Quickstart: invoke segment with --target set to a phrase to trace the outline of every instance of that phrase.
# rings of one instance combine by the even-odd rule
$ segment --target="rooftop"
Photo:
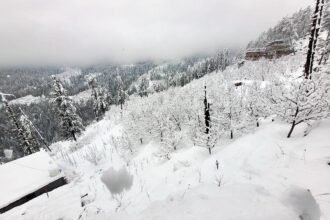
[[[10,204],[15,201],[20,199],[29,194],[34,192],[39,189],[65,176],[62,171],[58,167],[49,155],[45,151],[41,151],[30,155],[7,163],[0,166],[0,174],[1,178],[0,185],[0,209]],[[57,170],[60,172],[53,172]]]

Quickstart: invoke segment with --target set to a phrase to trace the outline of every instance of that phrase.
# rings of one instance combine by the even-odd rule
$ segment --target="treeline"
[[[218,72],[224,71],[226,67],[238,61],[240,54],[237,50],[220,50],[215,56],[203,57],[196,57],[186,58],[179,62],[168,63],[154,67],[145,74],[142,75],[137,81],[132,84],[128,90],[130,94],[136,93],[141,96],[145,96],[152,93],[166,90],[170,87],[178,87],[183,86],[191,82],[192,80],[201,78],[207,74],[215,71]]]

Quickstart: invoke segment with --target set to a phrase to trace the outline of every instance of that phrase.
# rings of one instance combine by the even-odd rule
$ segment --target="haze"
[[[111,62],[130,63],[150,59],[155,60],[174,59],[199,53],[211,53],[218,49],[226,47],[245,47],[247,42],[254,39],[263,31],[274,25],[283,17],[311,4],[314,0],[239,0],[233,1],[221,0],[100,0],[0,0],[0,66],[41,65],[84,65],[103,62]]]

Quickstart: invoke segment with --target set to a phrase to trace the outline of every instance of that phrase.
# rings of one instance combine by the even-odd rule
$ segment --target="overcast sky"
[[[249,41],[254,39],[263,31],[276,24],[279,19],[313,3],[313,0],[47,0],[0,0],[0,66],[15,65],[79,65],[103,62],[117,62],[128,63],[148,59],[165,59],[178,58],[198,53],[208,53],[217,48],[230,47],[234,45],[243,46]]]

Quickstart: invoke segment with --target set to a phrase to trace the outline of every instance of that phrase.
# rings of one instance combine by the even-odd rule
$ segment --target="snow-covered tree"
[[[311,121],[319,120],[326,117],[329,111],[329,103],[326,101],[328,97],[328,89],[324,83],[323,75],[320,71],[321,67],[315,69],[315,61],[316,61],[320,51],[317,50],[320,28],[321,28],[324,5],[324,0],[316,0],[315,10],[312,18],[312,22],[308,47],[307,52],[306,61],[304,67],[304,80],[297,82],[293,82],[287,94],[282,94],[283,97],[286,104],[286,113],[287,120],[292,124],[287,137],[290,138],[295,127],[299,124],[304,122],[310,125]],[[282,87],[281,92],[285,91],[286,89]]]
[[[164,131],[163,140],[161,143],[162,146],[158,155],[162,157],[167,157],[165,158],[170,159],[170,153],[176,150],[179,144],[182,139],[182,134],[177,125],[173,123],[174,122],[168,119],[166,122]]]
[[[104,89],[98,86],[96,78],[91,76],[87,79],[88,81],[88,85],[92,92],[93,104],[94,105],[93,108],[95,116],[97,121],[104,115],[108,107],[106,100],[107,100],[107,95]]]
[[[244,113],[243,108],[243,102],[242,97],[240,93],[242,91],[240,91],[242,87],[234,88],[236,86],[229,84],[225,90],[224,99],[223,104],[224,102],[224,112],[223,110],[224,118],[224,122],[223,122],[226,132],[227,130],[230,134],[230,138],[233,139],[235,131],[239,130],[243,125],[245,122],[242,118]]]
[[[291,136],[293,131],[296,126],[302,123],[306,123],[308,125],[313,121],[319,120],[323,118],[327,115],[329,110],[329,106],[326,100],[326,94],[323,87],[321,85],[319,80],[304,79],[302,80],[297,80],[289,82],[281,83],[283,84],[274,87],[272,93],[272,109],[274,113],[283,120],[291,124],[291,127],[287,136],[289,139]]]
[[[142,76],[139,82],[138,89],[138,93],[141,97],[146,96],[148,95],[149,81],[144,75],[143,78]],[[169,78],[168,80],[170,80]]]
[[[120,105],[121,110],[123,109],[123,105],[124,105],[127,98],[128,98],[128,94],[126,93],[124,89],[124,85],[121,77],[120,76],[119,74],[116,78],[117,90],[116,88],[117,95],[116,97],[117,101]]]
[[[56,109],[58,113],[59,118],[59,122],[62,128],[62,130],[63,136],[67,138],[72,137],[76,142],[77,138],[77,134],[81,133],[84,129],[81,119],[76,113],[76,109],[71,99],[66,94],[66,92],[62,85],[62,83],[57,79],[55,75],[53,75],[52,78],[52,90],[51,95],[52,97],[50,101],[56,106]]]
[[[194,143],[199,146],[204,147],[208,150],[209,154],[212,154],[212,150],[215,146],[220,136],[220,131],[219,124],[216,118],[212,117],[211,103],[209,101],[207,95],[207,88],[205,84],[204,88],[203,109],[203,114],[198,115],[196,119],[197,126],[195,126],[195,132]]]
[[[304,68],[304,75],[305,79],[311,79],[312,77],[313,68],[315,55],[316,51],[316,48],[322,21],[324,4],[324,0],[316,0],[315,10],[312,19],[312,23],[309,40],[307,54],[306,60]]]
[[[22,123],[23,127],[26,127],[30,134],[31,132],[34,137],[35,137],[37,143],[38,142],[39,144],[39,141],[43,143],[42,144],[45,149],[46,150],[51,151],[50,147],[49,149],[49,144],[41,134],[39,130],[34,124],[20,107],[19,108],[21,113],[21,117],[20,119]],[[41,147],[41,144],[40,145]]]
[[[33,127],[31,125],[31,121],[25,116],[27,115],[21,115],[19,119],[21,125],[22,133],[24,137],[25,138],[23,139],[28,141],[30,146],[26,151],[27,151],[30,153],[34,153],[39,151],[40,149],[41,144],[40,144],[33,131]]]
[[[14,127],[14,131],[15,131],[17,135],[17,139],[20,144],[22,148],[22,151],[24,155],[28,155],[33,153],[39,150],[39,144],[35,138],[32,134],[30,127],[27,122],[24,116],[22,116],[19,118],[7,101],[6,96],[14,96],[9,94],[0,93],[2,101],[5,105],[6,110],[12,123]]]
[[[250,119],[257,126],[255,127],[259,127],[259,120],[261,117],[265,117],[269,115],[270,110],[269,109],[267,100],[264,91],[262,91],[261,84],[257,83],[258,82],[253,82],[253,84],[249,86],[248,85],[247,92],[245,95],[245,109],[246,109]]]

